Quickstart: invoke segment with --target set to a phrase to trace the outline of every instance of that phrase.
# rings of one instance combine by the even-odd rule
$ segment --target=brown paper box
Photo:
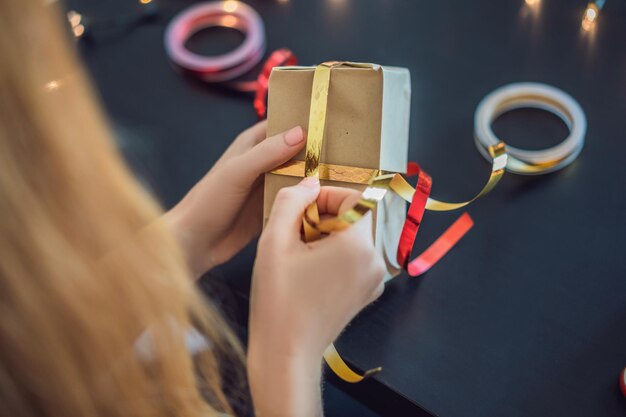
[[[384,170],[405,173],[407,163],[410,102],[410,78],[408,69],[376,66],[372,69],[366,68],[340,67],[332,70],[329,92],[325,133],[321,156],[323,163]],[[314,67],[278,67],[272,71],[269,82],[268,101],[268,137],[298,125],[307,131]],[[387,195],[374,212],[374,233],[376,246],[384,256],[389,270],[388,279],[396,274],[399,268],[396,261],[397,245],[406,214],[406,203],[392,192]],[[264,222],[267,220],[277,192],[282,187],[294,185],[299,182],[299,178],[269,173],[265,175]],[[363,191],[367,185],[322,180],[322,184],[347,187]],[[304,161],[304,149],[293,159]]]

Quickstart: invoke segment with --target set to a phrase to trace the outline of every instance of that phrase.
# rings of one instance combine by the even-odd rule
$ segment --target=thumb
[[[320,191],[320,187],[319,180],[314,177],[307,177],[295,186],[282,188],[277,194],[268,221],[266,229],[264,233],[268,234],[279,241],[291,244],[295,241],[300,241],[300,230],[304,211],[308,205],[315,201]]]
[[[232,176],[238,183],[241,187],[249,187],[252,182],[258,177],[264,173],[273,169],[292,158],[301,150],[305,143],[303,130],[298,126],[289,130],[263,140],[241,155],[237,157],[236,163],[230,166],[236,167],[237,175]]]

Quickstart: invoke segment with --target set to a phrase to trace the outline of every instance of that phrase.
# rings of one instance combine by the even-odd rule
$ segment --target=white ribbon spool
[[[576,100],[563,91],[548,85],[537,83],[514,83],[499,88],[487,95],[479,104],[476,110],[474,120],[474,131],[475,143],[479,151],[487,160],[492,161],[487,148],[500,142],[493,131],[491,125],[500,115],[511,110],[522,108],[535,108],[548,111],[560,117],[569,129],[570,134],[564,141],[553,147],[541,150],[526,150],[506,145],[507,152],[509,156],[506,167],[507,171],[526,175],[537,175],[552,172],[563,168],[575,160],[583,148],[587,125],[585,114]]]

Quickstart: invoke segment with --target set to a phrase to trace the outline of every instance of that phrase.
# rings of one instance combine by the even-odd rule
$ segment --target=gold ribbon
[[[320,160],[324,135],[327,105],[327,100],[330,81],[330,74],[333,63],[325,63],[318,66],[315,71],[313,80],[307,139],[305,155],[305,166],[304,177],[315,177],[319,178],[319,172],[318,168]],[[316,229],[303,217],[303,228],[306,241],[313,241],[317,240],[321,237],[321,233]],[[315,201],[307,207],[306,212],[311,219],[315,222],[319,222],[319,211]]]
[[[346,166],[322,163],[318,164],[318,178],[321,180],[329,180],[339,182],[343,182],[359,184],[369,184],[374,178],[380,174],[381,170]],[[278,168],[271,171],[271,173],[280,175],[296,177],[303,177],[305,163],[302,161],[289,161]]]
[[[450,203],[444,202],[430,198],[427,200],[426,207],[427,210],[436,211],[449,211],[464,207],[490,192],[496,185],[504,174],[508,156],[503,142],[499,142],[498,144],[488,147],[488,152],[492,159],[492,169],[490,177],[484,187],[476,196],[469,200],[458,203]]]
[[[334,344],[330,344],[324,352],[324,357],[329,367],[344,381],[352,383],[357,383],[368,377],[381,371],[382,367],[373,368],[367,371],[362,375],[355,372],[345,363],[335,348]]]
[[[374,68],[371,64],[340,62],[325,62],[316,67],[313,81],[305,161],[291,161],[270,172],[281,175],[314,177],[339,181],[368,184],[359,201],[349,210],[333,218],[320,220],[317,205],[314,201],[306,210],[303,216],[304,237],[307,242],[318,240],[322,234],[342,230],[361,219],[368,212],[375,209],[378,203],[382,201],[388,191],[392,191],[411,204],[415,190],[400,174],[381,170],[342,166],[320,163],[325,129],[327,103],[332,69],[342,65],[361,68]],[[433,211],[445,211],[454,210],[467,205],[491,191],[503,175],[507,157],[504,144],[501,142],[487,149],[492,157],[492,171],[489,179],[481,191],[473,199],[459,203],[448,203],[428,198],[426,208]],[[381,371],[382,367],[373,368],[361,374],[356,373],[343,360],[332,343],[324,353],[324,359],[333,372],[345,381],[355,383]]]

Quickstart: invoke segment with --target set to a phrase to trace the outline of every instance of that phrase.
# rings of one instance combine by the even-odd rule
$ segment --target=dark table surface
[[[618,374],[626,365],[626,168],[626,1],[608,0],[592,34],[580,30],[585,1],[543,0],[535,11],[523,1],[293,0],[285,2],[258,0],[250,2],[265,19],[269,48],[290,47],[305,65],[332,59],[372,62],[407,67],[411,70],[413,91],[409,157],[421,163],[434,179],[433,196],[454,201],[470,196],[481,187],[489,168],[472,143],[473,113],[480,98],[500,85],[518,81],[541,81],[571,93],[585,110],[589,123],[586,146],[576,163],[561,172],[537,178],[506,175],[493,193],[468,207],[477,225],[436,267],[417,280],[402,276],[389,283],[381,299],[358,316],[336,344],[349,362],[361,370],[383,364],[383,372],[363,384],[340,386],[384,415],[422,415],[424,409],[442,417],[501,416],[626,416],[626,399],[618,392]],[[205,173],[239,131],[256,121],[250,99],[181,76],[168,64],[162,40],[166,22],[190,1],[162,1],[162,18],[128,31],[94,32],[95,41],[80,46],[119,138],[119,144],[140,177],[169,208]],[[554,144],[566,137],[567,129],[557,118],[540,111],[522,110],[506,114],[496,122],[495,131],[510,144],[537,149]],[[71,0],[67,3],[96,22],[133,12],[139,5],[132,0]],[[255,250],[253,244],[233,260],[213,273],[237,293],[246,294]],[[228,30],[212,30],[194,36],[189,46],[204,53],[226,52],[242,39]],[[456,216],[452,214],[427,213],[415,250],[424,249]],[[245,316],[245,301],[241,301],[241,316]]]

